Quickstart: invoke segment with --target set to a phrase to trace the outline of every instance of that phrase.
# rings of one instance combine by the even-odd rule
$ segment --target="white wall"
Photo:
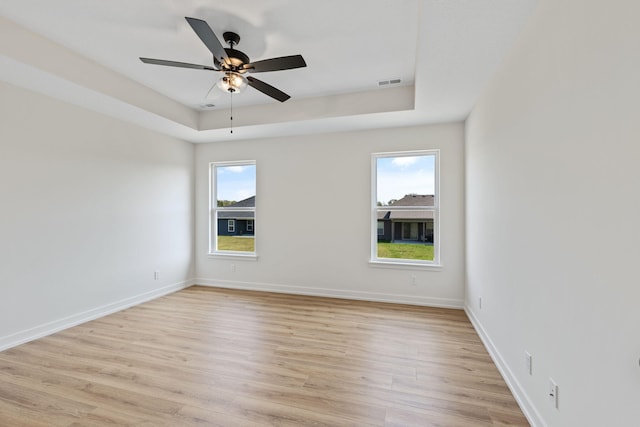
[[[0,307],[0,349],[184,286],[193,276],[193,148],[191,144],[148,131],[138,127],[0,82]],[[154,280],[155,270],[160,271],[160,280]]]
[[[196,281],[201,284],[299,293],[462,307],[464,294],[463,145],[463,124],[446,124],[437,126],[409,128],[205,144],[196,146]],[[375,152],[426,149],[441,148],[441,255],[443,267],[440,271],[400,268],[379,268],[370,265],[370,232],[371,154]],[[257,261],[217,259],[208,256],[208,170],[210,161],[257,160]],[[411,286],[411,275],[416,275],[417,285]],[[235,264],[236,272],[231,272],[231,264]]]
[[[634,426],[640,424],[640,290],[637,267],[640,259],[640,121],[638,117],[640,94],[640,33],[638,29],[640,3],[631,1],[543,0],[517,44],[467,121],[466,147],[467,307],[534,423],[552,426]],[[549,376],[559,384],[559,409],[553,409],[547,398]],[[533,354],[533,376],[524,373],[524,350]]]

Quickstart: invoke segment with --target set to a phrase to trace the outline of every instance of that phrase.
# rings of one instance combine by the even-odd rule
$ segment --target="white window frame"
[[[251,232],[255,231],[254,230],[254,220],[248,220],[247,223],[246,231]]]
[[[236,223],[235,219],[228,219],[227,222],[227,232],[231,233],[235,233],[235,227]]]
[[[209,182],[210,186],[209,197],[209,248],[208,255],[214,257],[236,257],[257,259],[257,236],[255,230],[253,235],[254,241],[254,252],[240,251],[218,250],[217,246],[218,226],[218,213],[224,211],[234,211],[232,212],[244,211],[253,212],[254,221],[255,223],[257,212],[257,207],[217,207],[217,189],[216,176],[218,167],[243,166],[256,166],[256,194],[257,192],[257,166],[255,160],[247,160],[245,161],[213,162],[209,163]],[[229,227],[229,223],[227,223],[227,230]],[[256,198],[256,206],[257,204],[257,196]]]
[[[440,149],[426,150],[373,153],[371,161],[371,229],[370,235],[371,237],[370,248],[371,246],[370,263],[374,265],[395,267],[393,266],[407,266],[423,268],[430,268],[434,267],[438,269],[442,266],[440,254],[441,239],[440,226]],[[377,159],[382,158],[405,157],[417,157],[420,156],[435,156],[434,161],[434,206],[416,207],[403,207],[377,206]],[[388,258],[378,258],[377,254],[378,234],[378,210],[390,211],[399,210],[418,210],[416,209],[432,211],[434,224],[433,228],[434,238],[434,256],[433,260],[419,260]]]

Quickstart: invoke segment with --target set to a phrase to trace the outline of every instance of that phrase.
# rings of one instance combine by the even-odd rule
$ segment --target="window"
[[[371,262],[382,263],[425,265],[438,265],[440,261],[439,254],[439,150],[384,153],[374,154],[372,158],[372,205],[371,240]]]
[[[255,225],[256,203],[256,166],[255,161],[245,161],[243,162],[236,162],[214,163],[210,164],[211,191],[210,200],[210,238],[209,253],[226,255],[247,256],[255,256]]]

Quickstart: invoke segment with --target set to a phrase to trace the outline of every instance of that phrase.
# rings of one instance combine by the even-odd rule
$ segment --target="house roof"
[[[250,211],[219,211],[218,214],[218,219],[254,219],[254,212]]]
[[[255,200],[256,196],[252,196],[250,197],[232,204],[228,206],[226,206],[224,210],[218,212],[218,219],[254,219],[255,215],[253,211],[230,211],[225,209],[239,208],[255,208]]]
[[[396,201],[390,204],[390,206],[434,206],[434,195],[429,195],[407,194],[403,198]]]
[[[403,210],[378,210],[377,215],[378,219],[403,220],[416,220],[433,219],[434,217],[433,212],[431,211],[421,209],[411,210],[401,209]],[[434,195],[427,195],[409,194],[391,204],[388,206],[397,207],[427,207],[434,206]]]
[[[255,208],[255,202],[256,196],[252,196],[250,197],[227,206],[227,208],[242,207],[250,207]]]

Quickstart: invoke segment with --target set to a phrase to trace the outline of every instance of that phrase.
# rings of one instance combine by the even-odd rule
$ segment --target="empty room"
[[[635,266],[640,258],[640,26],[640,3],[629,0],[340,0],[152,1],[0,0],[0,426],[556,426],[567,427],[638,426],[640,422],[640,291]]]

